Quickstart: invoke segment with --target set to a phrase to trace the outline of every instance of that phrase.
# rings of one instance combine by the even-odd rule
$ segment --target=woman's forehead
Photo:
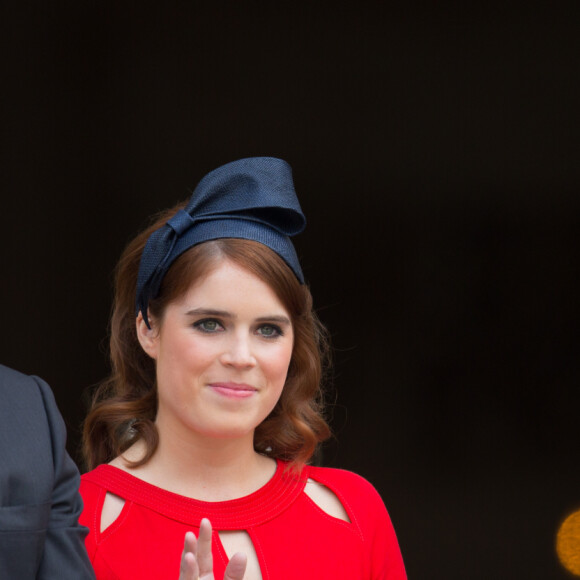
[[[254,307],[261,305],[287,310],[271,285],[244,266],[224,257],[218,261],[202,275],[193,280],[179,301],[184,302],[196,302],[200,300],[213,304],[226,303],[231,305],[244,304]]]

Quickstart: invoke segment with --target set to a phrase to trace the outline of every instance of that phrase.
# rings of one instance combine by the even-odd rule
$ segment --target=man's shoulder
[[[41,378],[31,375],[27,375],[4,365],[0,365],[0,419],[4,424],[4,430],[8,428],[18,431],[26,427],[21,423],[38,422],[47,423],[47,409],[51,409],[51,398],[52,394],[48,385]]]
[[[9,367],[0,364],[0,397],[6,404],[10,399],[19,400],[37,400],[39,403],[42,399],[42,393],[43,381],[39,378],[32,375],[28,375]]]
[[[4,365],[0,364],[0,385],[7,384],[12,384],[15,382],[25,381],[25,382],[30,380],[29,376],[23,373],[11,368]]]

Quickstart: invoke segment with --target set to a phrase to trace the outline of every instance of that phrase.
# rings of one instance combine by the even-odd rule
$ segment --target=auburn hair
[[[307,286],[299,282],[293,272],[275,252],[258,242],[242,239],[225,238],[205,242],[192,247],[179,256],[170,267],[161,284],[159,295],[149,302],[149,314],[161,323],[167,305],[182,296],[194,282],[226,259],[250,271],[270,287],[290,314],[294,335],[294,345],[286,381],[281,396],[272,412],[255,430],[254,447],[258,452],[287,461],[296,470],[309,461],[320,443],[330,436],[330,429],[324,417],[323,381],[329,357],[327,333],[313,310],[312,296]],[[137,276],[142,252],[149,236],[185,205],[182,203],[160,215],[126,247],[116,267],[114,300],[110,326],[110,355],[111,375],[95,389],[83,430],[83,455],[88,470],[110,461],[140,439],[144,442],[146,452],[133,466],[144,465],[157,450],[159,438],[155,422],[158,407],[155,362],[142,348],[137,337],[135,307]]]

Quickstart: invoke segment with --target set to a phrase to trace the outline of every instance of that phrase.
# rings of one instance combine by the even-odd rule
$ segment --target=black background
[[[333,426],[337,439],[325,448],[324,463],[357,471],[373,482],[384,498],[395,525],[410,579],[567,578],[553,550],[555,533],[564,516],[580,507],[579,422],[579,149],[578,82],[580,46],[577,2],[558,2],[539,7],[426,5],[341,8],[337,4],[210,3],[179,2],[161,4],[85,2],[4,7],[1,22],[2,173],[1,284],[3,316],[0,362],[49,381],[69,428],[70,450],[76,456],[88,389],[107,374],[106,341],[113,267],[126,242],[145,224],[149,215],[186,197],[203,175],[223,163],[250,155],[273,155],[289,160],[309,226],[295,242],[320,315],[332,333],[335,355]]]

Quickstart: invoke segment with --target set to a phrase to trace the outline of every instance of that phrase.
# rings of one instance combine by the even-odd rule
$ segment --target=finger
[[[247,562],[247,558],[245,554],[238,552],[232,556],[226,568],[224,576],[224,580],[242,580],[246,569]]]
[[[188,552],[195,554],[197,547],[197,540],[194,533],[189,531],[185,534],[184,543],[184,548],[182,554],[183,555]]]
[[[195,552],[197,547],[197,541],[193,532],[186,532],[184,543],[184,548],[181,559],[179,580],[197,580],[199,574],[199,570],[195,556]]]
[[[198,580],[199,576],[199,569],[196,562],[195,557],[192,553],[189,552],[182,557],[179,580]]]
[[[213,579],[213,568],[212,545],[212,529],[210,521],[206,518],[203,518],[201,522],[199,536],[197,542],[197,561],[199,566],[200,578],[201,578],[207,575],[208,579]]]

